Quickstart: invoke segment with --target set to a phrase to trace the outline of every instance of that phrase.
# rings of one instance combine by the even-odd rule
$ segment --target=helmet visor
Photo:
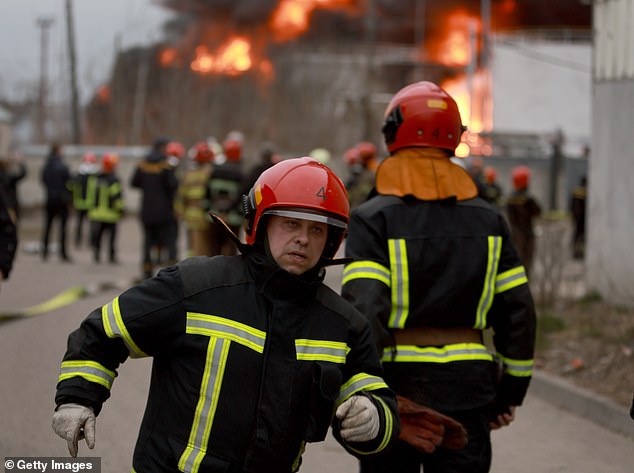
[[[347,224],[340,220],[323,214],[311,212],[307,210],[275,209],[269,209],[264,212],[263,215],[274,215],[291,218],[320,222],[344,229],[347,229]]]

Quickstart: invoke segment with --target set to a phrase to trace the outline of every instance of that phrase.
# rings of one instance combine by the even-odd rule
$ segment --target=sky
[[[23,98],[38,87],[40,73],[40,29],[37,24],[37,18],[50,18],[54,21],[49,29],[48,77],[51,98],[60,97],[68,93],[68,65],[65,0],[0,0],[0,97]],[[116,40],[118,35],[122,49],[153,42],[161,38],[161,25],[170,16],[170,12],[148,0],[73,0],[77,62],[77,75],[82,103],[88,100],[95,88],[107,81],[113,64]]]

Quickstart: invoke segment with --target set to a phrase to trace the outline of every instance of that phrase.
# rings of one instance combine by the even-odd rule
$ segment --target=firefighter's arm
[[[384,451],[397,439],[400,432],[400,425],[398,417],[395,394],[391,391],[383,379],[381,366],[372,339],[369,327],[359,314],[359,329],[347,358],[344,373],[344,382],[341,388],[333,423],[333,435],[348,452],[358,457],[370,455]]]
[[[162,271],[157,277],[149,279],[125,292],[101,307],[94,310],[69,337],[67,350],[62,361],[55,400],[56,405],[75,403],[90,407],[98,415],[104,402],[109,398],[119,365],[129,358],[138,358],[157,355],[162,350],[169,350],[184,332],[185,326],[182,305],[182,287],[177,269],[173,267]]]
[[[536,317],[534,304],[524,267],[522,266],[510,241],[505,238],[495,283],[495,297],[488,315],[494,333],[493,341],[502,366],[493,415],[494,419],[502,414],[502,418],[494,421],[503,424],[512,420],[513,415],[511,407],[521,405],[529,385],[532,374],[536,327]]]

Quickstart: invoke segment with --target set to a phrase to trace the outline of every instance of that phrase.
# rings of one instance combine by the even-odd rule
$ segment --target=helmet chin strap
[[[221,217],[210,211],[208,214],[209,216],[215,224],[219,225],[234,243],[237,247],[240,252],[244,254],[250,250],[250,246],[245,244],[240,241],[239,237],[235,234]]]

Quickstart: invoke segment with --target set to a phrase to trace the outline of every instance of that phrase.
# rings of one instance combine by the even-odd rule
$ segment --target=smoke
[[[179,13],[206,19],[224,21],[228,20],[240,27],[256,26],[267,21],[278,4],[278,0],[156,0],[162,5]]]

